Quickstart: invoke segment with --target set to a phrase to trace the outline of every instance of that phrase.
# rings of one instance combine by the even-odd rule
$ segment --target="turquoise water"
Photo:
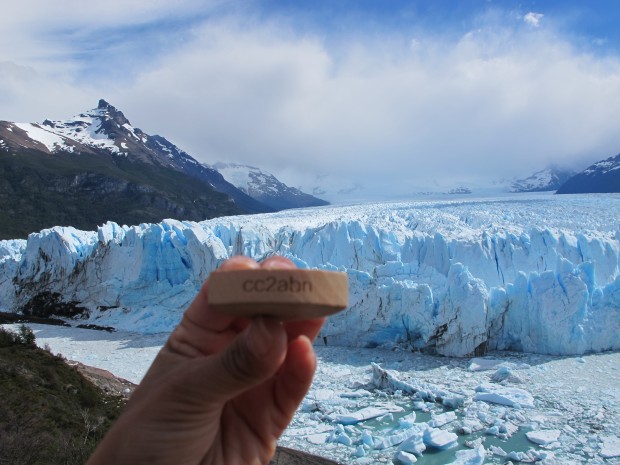
[[[505,441],[494,436],[485,435],[484,433],[477,433],[469,435],[460,435],[458,441],[458,447],[443,451],[428,449],[425,451],[423,456],[419,457],[415,465],[445,465],[455,460],[457,451],[470,449],[463,444],[467,441],[472,441],[480,437],[484,438],[483,446],[487,449],[487,456],[484,462],[486,464],[502,464],[508,461],[504,458],[491,455],[488,450],[491,445],[500,447],[508,453],[512,451],[519,452],[526,452],[534,446],[527,438],[525,434],[527,431],[522,428],[511,437]]]
[[[472,450],[464,444],[482,438],[484,447],[488,451],[484,464],[503,464],[508,460],[503,457],[492,455],[488,450],[490,446],[501,447],[506,453],[515,452],[525,452],[537,446],[527,439],[526,432],[530,430],[522,427],[506,440],[493,435],[487,435],[483,431],[470,434],[459,434],[458,441],[458,446],[447,450],[440,450],[429,447],[417,460],[416,465],[447,465],[456,459],[456,452],[460,450]],[[404,408],[403,412],[392,414],[393,420],[388,423],[379,419],[370,420],[356,426],[370,430],[377,436],[386,435],[392,432],[396,432],[400,419],[415,411],[416,415],[416,423],[424,423],[430,421],[433,417],[432,413],[438,414],[450,411],[438,406],[427,412],[413,409],[411,402],[403,400],[393,402]],[[455,424],[464,417],[457,409],[457,419],[453,424]],[[457,433],[449,423],[444,429]],[[399,446],[395,446],[393,450],[397,450]],[[394,459],[395,465],[400,463]],[[373,457],[373,452],[368,455]]]

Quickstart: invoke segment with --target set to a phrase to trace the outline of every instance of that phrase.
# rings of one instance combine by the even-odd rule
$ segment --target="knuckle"
[[[243,350],[237,342],[232,347],[223,354],[222,363],[225,370],[234,380],[241,383],[245,383],[254,380],[257,376],[257,362],[249,350]]]

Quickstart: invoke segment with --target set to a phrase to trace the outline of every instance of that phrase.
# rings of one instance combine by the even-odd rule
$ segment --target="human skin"
[[[275,451],[276,441],[290,422],[298,406],[309,389],[316,367],[316,358],[311,342],[319,332],[325,318],[284,322],[258,316],[252,319],[229,316],[211,311],[207,303],[209,283],[208,279],[186,311],[180,324],[172,333],[128,403],[123,413],[100,444],[86,465],[132,464],[217,465],[267,465]],[[296,268],[291,261],[282,257],[271,257],[260,264],[246,257],[238,256],[225,261],[219,269],[281,269]]]

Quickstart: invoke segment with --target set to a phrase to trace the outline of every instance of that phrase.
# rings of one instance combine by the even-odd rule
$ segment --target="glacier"
[[[43,296],[54,296],[56,309],[65,306],[86,310],[74,321],[113,327],[122,330],[147,333],[170,332],[208,275],[230,256],[243,254],[259,260],[277,253],[289,257],[300,267],[345,271],[350,279],[350,307],[327,320],[316,344],[355,347],[402,347],[448,356],[479,355],[491,350],[511,350],[544,354],[571,355],[620,349],[620,221],[620,196],[616,194],[555,196],[550,194],[520,194],[501,197],[419,201],[310,208],[268,214],[227,217],[197,223],[172,220],[134,226],[106,223],[94,231],[80,231],[70,227],[57,227],[31,234],[27,240],[0,241],[0,311],[11,312],[25,311]]]

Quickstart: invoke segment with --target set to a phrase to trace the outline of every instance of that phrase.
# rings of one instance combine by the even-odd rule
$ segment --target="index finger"
[[[194,299],[186,310],[180,323],[172,333],[167,343],[167,347],[173,352],[190,357],[212,354],[226,347],[249,323],[249,319],[218,313],[210,310],[208,303],[208,292],[209,280],[207,279]],[[225,270],[244,269],[255,269],[259,267],[258,263],[250,258],[242,256],[236,256],[225,261],[220,268]]]

